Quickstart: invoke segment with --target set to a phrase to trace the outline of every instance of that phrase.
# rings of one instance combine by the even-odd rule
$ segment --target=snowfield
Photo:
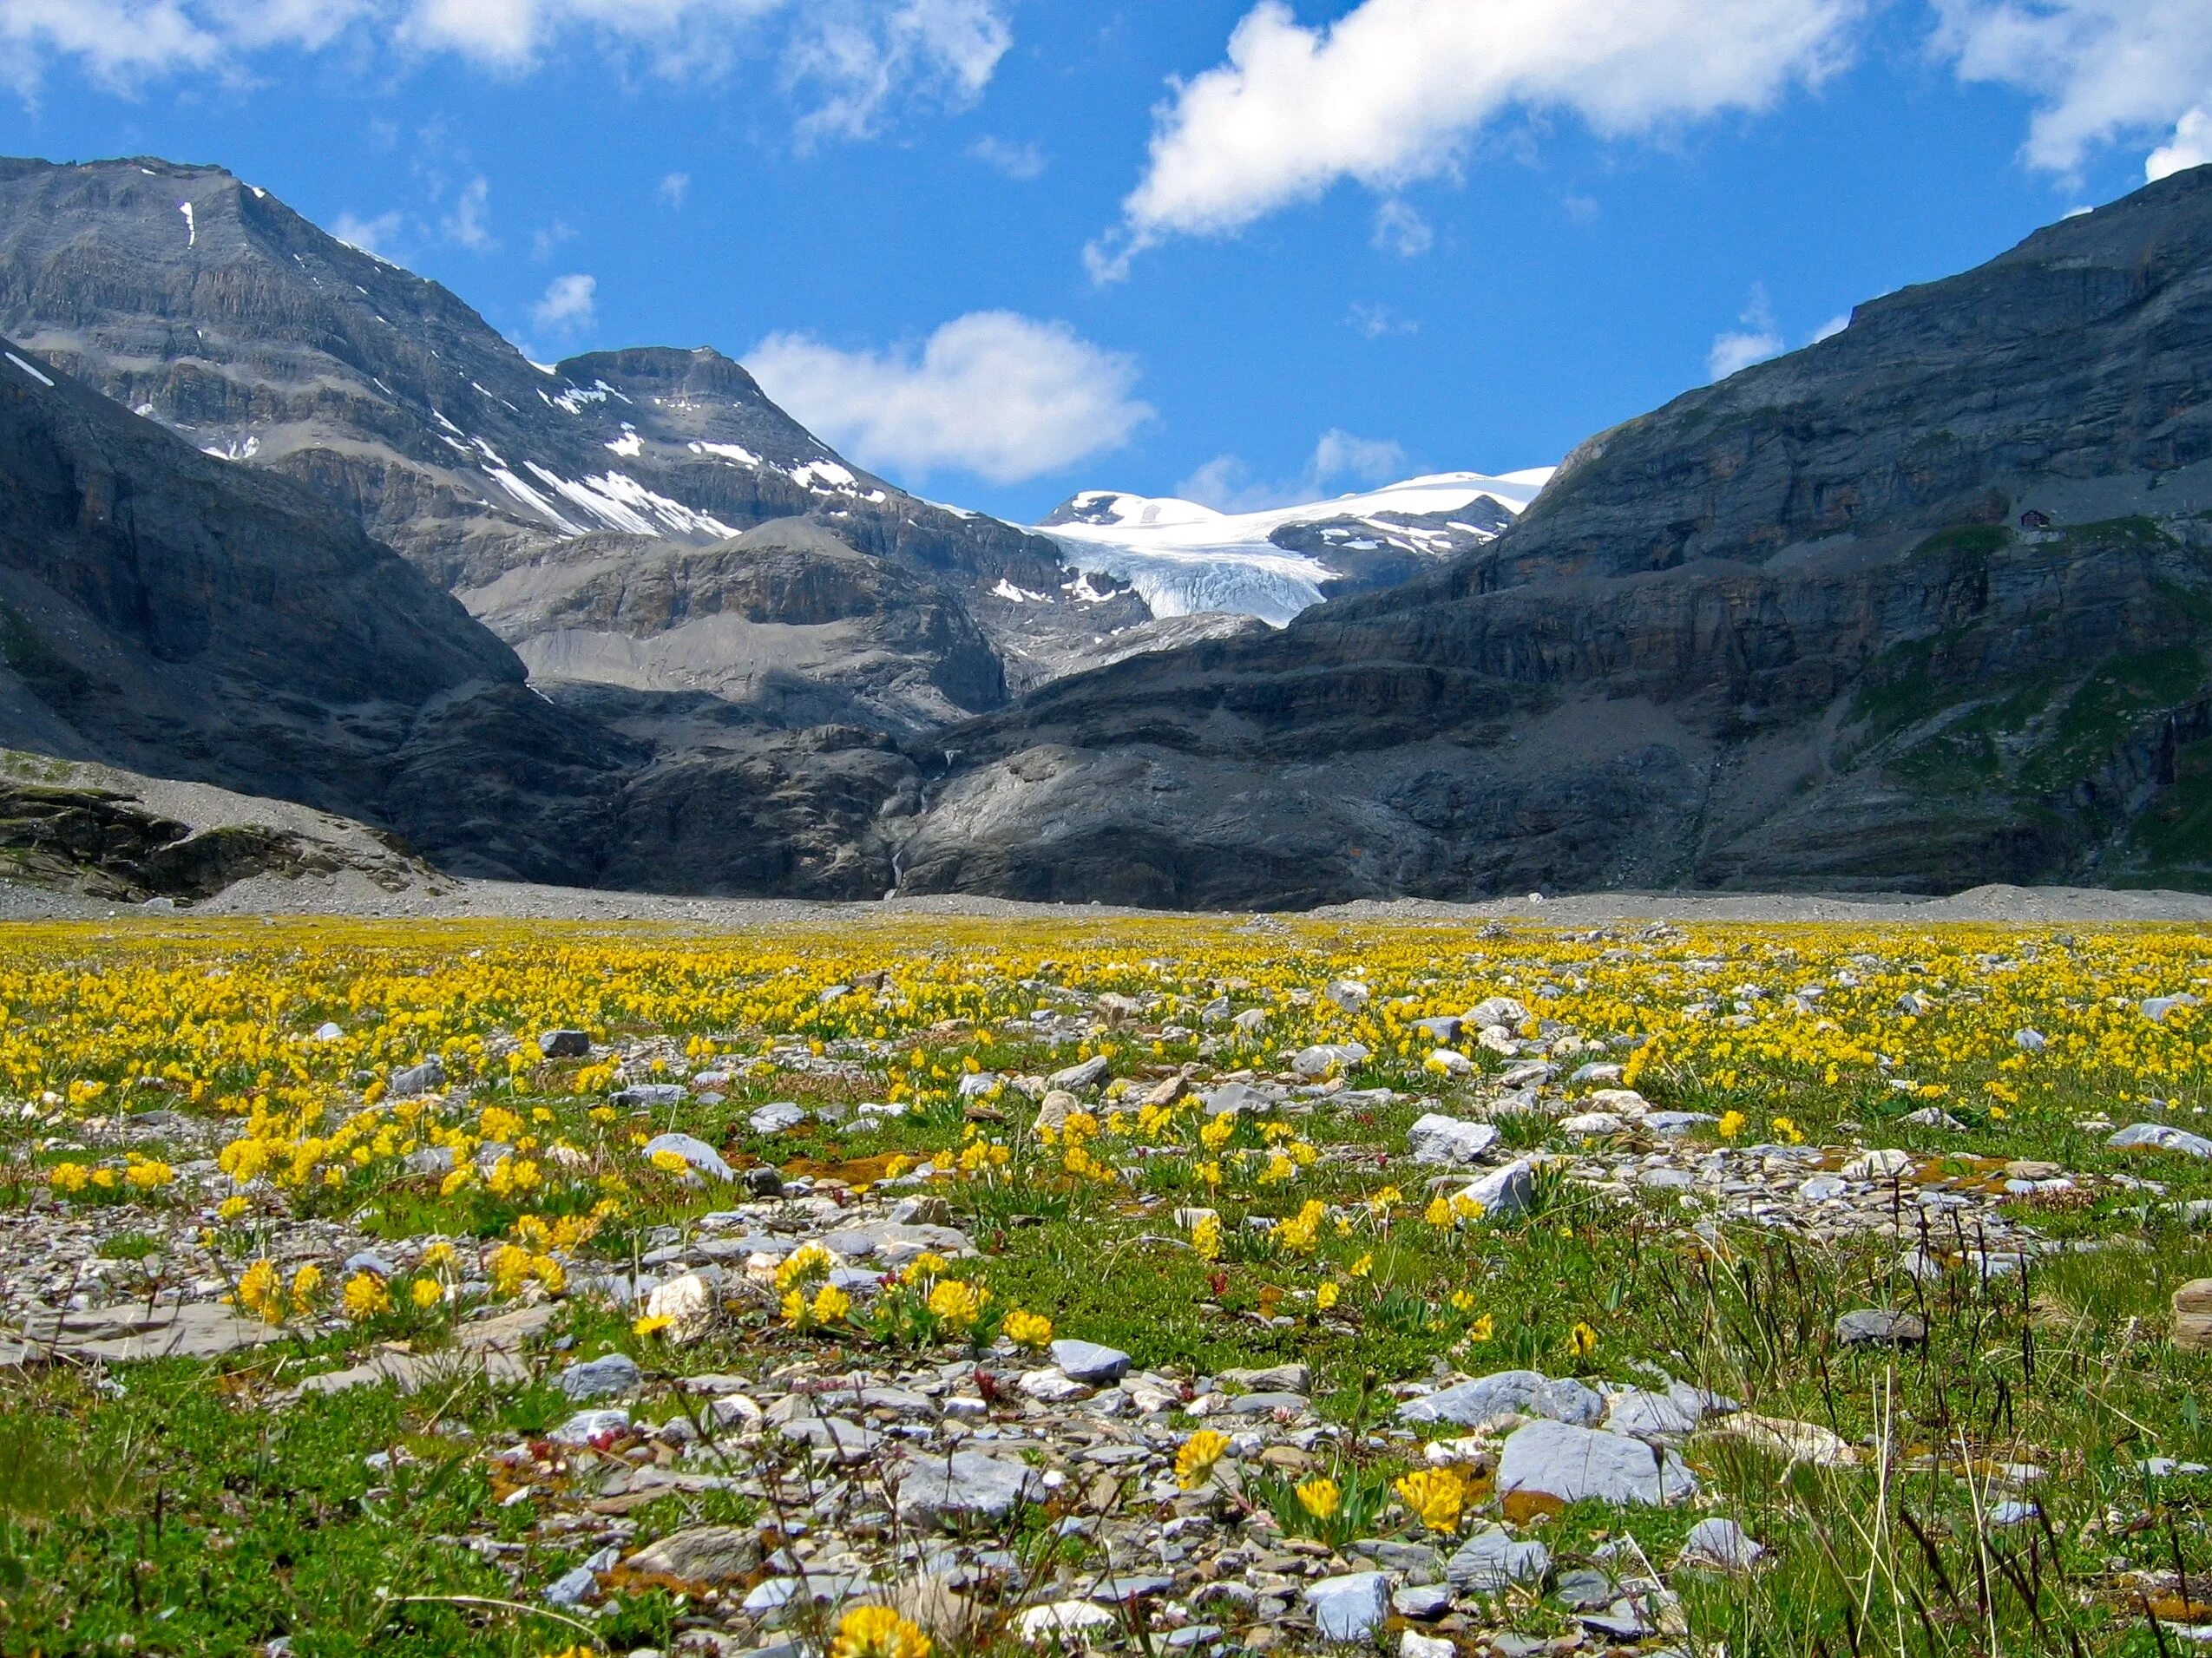
[[[1243,514],[1225,514],[1189,501],[1092,490],[1077,495],[1038,528],[1058,543],[1074,568],[1119,578],[1133,586],[1158,617],[1218,611],[1252,615],[1279,627],[1323,598],[1323,585],[1349,574],[1350,555],[1397,552],[1439,560],[1496,534],[1489,523],[1454,521],[1486,501],[1494,508],[1477,518],[1516,517],[1536,496],[1555,469],[1539,468],[1494,476],[1469,472],[1434,475],[1328,501]]]

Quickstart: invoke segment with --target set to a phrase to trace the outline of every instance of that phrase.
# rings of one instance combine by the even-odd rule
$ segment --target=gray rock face
[[[1022,1502],[1040,1500],[1044,1491],[1038,1475],[1021,1462],[975,1452],[955,1452],[948,1456],[917,1461],[903,1474],[897,1491],[897,1510],[902,1517],[922,1523],[954,1526],[966,1523],[1001,1520]]]
[[[560,1374],[559,1384],[565,1396],[577,1401],[618,1396],[635,1389],[642,1380],[640,1367],[626,1354],[614,1352],[594,1360],[571,1364]]]
[[[89,387],[180,436],[208,470],[303,484],[357,544],[365,528],[518,647],[547,696],[524,694],[516,657],[476,632],[473,672],[433,678],[474,689],[419,719],[422,636],[450,630],[455,607],[416,597],[381,625],[355,620],[310,556],[279,609],[339,612],[313,631],[328,652],[291,653],[280,627],[264,643],[291,683],[234,711],[257,729],[187,744],[222,721],[187,685],[155,696],[143,681],[181,678],[141,662],[128,678],[64,648],[44,676],[111,693],[140,743],[119,744],[97,697],[16,723],[0,698],[0,741],[173,776],[187,753],[198,780],[331,808],[392,829],[456,872],[705,893],[874,897],[892,883],[901,819],[919,806],[922,773],[896,743],[1003,704],[1012,690],[1065,672],[1150,611],[1122,584],[1093,577],[1080,603],[1054,543],[991,518],[935,507],[853,469],[774,406],[743,368],[710,350],[601,351],[541,370],[448,291],[342,243],[224,171],[135,160],[75,166],[0,161],[0,324]],[[355,656],[384,661],[373,693],[337,697],[358,754],[312,752],[297,716],[318,680],[349,678]],[[179,640],[192,630],[188,606],[139,606]],[[78,499],[131,501],[148,522],[167,502],[93,487]],[[38,632],[74,642],[73,619],[32,613]],[[263,765],[224,767],[229,750],[259,746]],[[395,768],[384,752],[410,738],[413,754]],[[150,664],[181,660],[167,638]]]
[[[1594,1390],[1573,1379],[1552,1379],[1530,1369],[1499,1373],[1458,1385],[1403,1403],[1397,1411],[1399,1420],[1412,1423],[1451,1423],[1472,1428],[1510,1413],[1547,1418],[1560,1422],[1587,1425],[1598,1422],[1605,1416],[1605,1400]]]
[[[1656,1506],[1683,1500],[1697,1491],[1697,1479],[1674,1453],[1621,1435],[1549,1421],[1536,1421],[1515,1430],[1506,1438],[1500,1456],[1496,1490],[1502,1495],[1517,1490],[1547,1495],[1569,1503],[1591,1497],[1618,1504]]]
[[[2212,349],[2212,177],[2199,168],[2045,230],[1980,269],[1861,305],[1844,333],[1685,396],[1585,444],[1516,525],[1439,575],[1313,610],[1277,634],[1211,644],[1063,681],[958,732],[959,759],[909,852],[909,888],[1204,907],[1290,906],[1402,894],[1451,898],[1613,886],[1809,886],[1948,891],[1980,882],[2199,868],[2205,850],[2158,829],[2177,748],[2212,732],[2195,624],[2161,593],[2212,591],[2200,560],[2212,497],[2212,409],[2199,394]]]
[[[2105,1144],[2112,1149],[2146,1148],[2175,1152],[2202,1159],[2212,1157],[2212,1140],[2167,1124],[2144,1123],[2131,1125],[2112,1135]]]
[[[463,872],[588,881],[617,741],[568,718],[525,690],[521,663],[446,596],[298,485],[214,458],[106,401],[16,345],[23,367],[0,357],[0,488],[14,504],[0,528],[0,744],[295,801],[398,833],[444,864]]]
[[[1414,1163],[1449,1167],[1475,1163],[1497,1144],[1501,1132],[1494,1126],[1432,1113],[1417,1120],[1408,1130],[1408,1143],[1409,1157]]]
[[[1373,1570],[1325,1578],[1305,1589],[1303,1599],[1323,1642],[1341,1643],[1364,1642],[1381,1628],[1388,1615],[1390,1588],[1387,1574]]]
[[[624,1563],[633,1572],[666,1576],[686,1582],[719,1585],[747,1576],[760,1565],[764,1554],[758,1532],[732,1526],[711,1525],[687,1528],[663,1537],[633,1555]]]
[[[667,1133],[657,1136],[640,1149],[639,1156],[649,1161],[659,1153],[669,1153],[682,1158],[694,1173],[692,1177],[695,1182],[700,1175],[725,1183],[733,1180],[736,1175],[715,1149],[692,1136],[681,1133]]]
[[[1050,1343],[1053,1362],[1069,1378],[1077,1382],[1094,1385],[1116,1382],[1127,1374],[1132,1360],[1128,1353],[1088,1341],[1063,1339]]]
[[[1501,1528],[1492,1526],[1476,1533],[1447,1563],[1447,1574],[1454,1587],[1486,1594],[1500,1592],[1518,1583],[1541,1582],[1550,1570],[1551,1558],[1547,1549],[1540,1541],[1517,1541]]]

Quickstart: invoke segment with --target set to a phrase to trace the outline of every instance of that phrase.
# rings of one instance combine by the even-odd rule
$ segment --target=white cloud
[[[966,471],[1001,485],[1047,475],[1121,446],[1154,412],[1132,396],[1139,373],[1134,359],[1084,341],[1067,325],[1000,311],[966,315],[941,326],[927,341],[883,351],[843,351],[806,335],[778,334],[764,340],[745,359],[770,396],[817,434],[867,466],[916,478],[942,469]]]
[[[2212,99],[2185,113],[2176,123],[2170,141],[2150,154],[2145,163],[2146,180],[2153,182],[2178,172],[2212,162]]]
[[[1375,215],[1372,239],[1373,246],[1407,259],[1418,258],[1430,251],[1434,240],[1434,230],[1416,209],[1401,200],[1390,199],[1380,204]]]
[[[1346,324],[1366,338],[1372,340],[1399,335],[1410,335],[1419,332],[1418,322],[1401,318],[1388,305],[1371,305],[1354,301],[1347,313]]]
[[[1040,146],[1034,142],[1018,144],[994,135],[987,135],[970,146],[967,153],[971,157],[1016,180],[1029,181],[1042,176],[1049,163]]]
[[[1309,503],[1344,491],[1343,487],[1371,488],[1405,477],[1410,468],[1403,447],[1393,441],[1364,439],[1341,429],[1332,429],[1321,436],[1300,473],[1295,478],[1269,482],[1256,478],[1241,457],[1224,454],[1204,463],[1175,486],[1178,496],[1224,512],[1242,513]]]
[[[1451,171],[1481,129],[1510,110],[1572,113],[1604,136],[1632,135],[1727,110],[1766,108],[1794,82],[1818,82],[1847,58],[1849,35],[1871,0],[1367,0],[1329,25],[1302,26],[1284,0],[1260,0],[1233,29],[1225,62],[1177,86],[1159,114],[1145,175],[1124,203],[1124,222],[1087,253],[1094,276],[1119,276],[1133,253],[1171,235],[1226,233],[1349,178],[1382,193]]]
[[[876,132],[896,95],[932,97],[955,109],[975,102],[1013,42],[1001,0],[803,0],[800,25],[785,52],[785,78],[796,86],[815,89],[817,106],[798,123],[802,143],[824,134],[861,139]]]
[[[672,208],[681,209],[686,203],[692,181],[690,174],[683,172],[672,172],[662,177],[658,187],[658,193],[662,202]]]
[[[1820,327],[1811,337],[1808,344],[1817,344],[1841,334],[1848,329],[1851,321],[1850,314],[1847,312],[1835,315]]]
[[[2115,142],[2154,141],[2173,134],[2169,150],[2191,154],[2189,136],[2176,128],[2212,103],[2212,19],[2204,0],[1933,0],[1941,21],[1933,43],[1965,81],[2005,84],[2027,93],[2038,104],[2023,154],[2031,165],[2058,173],[2071,173],[2093,148]]]
[[[488,221],[489,181],[480,174],[464,186],[456,200],[453,211],[442,220],[442,228],[448,239],[473,252],[486,252],[496,251],[499,244],[490,233]]]
[[[392,210],[371,218],[363,218],[349,211],[342,212],[331,227],[331,233],[344,243],[380,258],[391,258],[402,230],[403,218],[399,211]]]
[[[563,220],[556,219],[548,225],[533,233],[532,259],[540,263],[548,260],[557,248],[575,238],[577,233]]]
[[[1715,337],[1709,352],[1708,370],[1710,380],[1720,381],[1751,365],[1782,354],[1787,345],[1779,330],[1763,284],[1754,285],[1750,300],[1738,319],[1743,330],[1722,333]]]
[[[556,50],[573,45],[673,78],[724,75],[748,56],[780,59],[786,83],[810,95],[798,127],[804,141],[823,135],[864,136],[877,131],[894,108],[917,100],[963,107],[981,93],[1011,43],[1008,0],[0,0],[0,81],[30,96],[50,62],[67,59],[109,88],[132,91],[167,75],[239,69],[251,55],[274,49],[322,51],[350,35],[363,48],[389,47],[403,59],[451,55],[503,75],[527,75]]]
[[[540,329],[551,332],[573,334],[590,327],[596,320],[596,279],[587,274],[569,274],[556,278],[548,286],[543,297],[532,309],[532,318]]]

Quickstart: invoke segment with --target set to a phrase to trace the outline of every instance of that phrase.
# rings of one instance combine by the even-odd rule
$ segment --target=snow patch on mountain
[[[1070,565],[1080,570],[1113,576],[1133,586],[1158,617],[1184,616],[1210,611],[1251,615],[1279,627],[1325,597],[1324,586],[1401,569],[1410,560],[1440,561],[1489,540],[1529,505],[1555,469],[1541,468],[1493,476],[1469,472],[1434,475],[1332,500],[1244,514],[1224,514],[1191,501],[1098,491],[1078,494],[1037,528],[1059,543]]]

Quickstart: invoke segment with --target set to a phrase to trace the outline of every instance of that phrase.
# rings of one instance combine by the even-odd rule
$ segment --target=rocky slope
[[[903,862],[909,888],[1194,905],[1309,902],[1397,893],[1459,898],[1529,888],[1713,886],[1949,890],[1989,880],[2212,880],[2212,712],[2204,649],[2212,613],[2212,169],[2196,169],[2042,232],[1980,269],[1862,305],[1842,335],[1684,396],[1585,445],[1511,530],[1442,571],[1388,593],[1324,605],[1275,636],[1224,641],[1064,681],[947,737],[961,756]]]

